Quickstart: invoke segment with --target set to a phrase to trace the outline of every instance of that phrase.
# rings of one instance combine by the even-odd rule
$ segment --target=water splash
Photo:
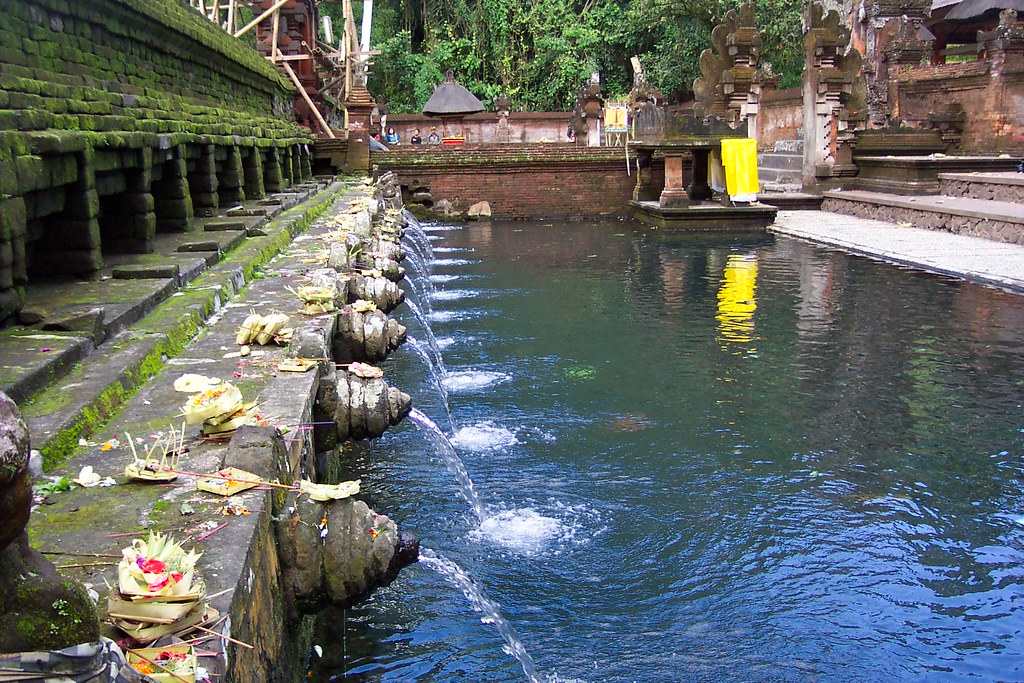
[[[493,624],[506,643],[505,650],[519,662],[529,683],[545,683],[536,673],[536,665],[513,626],[507,621],[501,611],[499,604],[491,600],[480,585],[464,570],[454,562],[429,549],[421,549],[419,557],[420,563],[439,574],[450,583],[459,588],[473,607],[482,614],[481,622]]]
[[[419,427],[422,432],[430,438],[449,471],[454,475],[463,496],[475,514],[479,522],[483,523],[487,517],[485,509],[476,491],[463,462],[451,442],[433,421],[414,407],[408,416],[411,421]]]
[[[553,517],[543,515],[533,508],[522,508],[514,510],[508,510],[493,515],[482,521],[478,530],[470,535],[484,539],[522,555],[538,555],[554,543],[571,541],[575,534],[574,528]]]
[[[508,373],[469,370],[450,373],[446,374],[444,382],[449,392],[463,392],[479,390],[495,384],[507,381],[512,378]]]
[[[489,422],[484,422],[475,425],[459,428],[450,439],[456,447],[466,450],[478,452],[504,449],[520,443],[516,433],[508,429]]]

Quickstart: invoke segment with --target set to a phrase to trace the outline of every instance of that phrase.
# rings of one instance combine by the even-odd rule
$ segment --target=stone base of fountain
[[[672,207],[661,206],[658,201],[631,201],[630,205],[634,219],[645,224],[655,226],[659,228],[692,232],[764,232],[768,226],[774,223],[778,209],[773,206],[757,203],[746,205],[725,206],[721,203],[709,202],[691,202],[688,206]]]

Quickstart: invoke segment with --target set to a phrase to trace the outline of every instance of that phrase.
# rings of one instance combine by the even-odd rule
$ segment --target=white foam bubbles
[[[508,448],[519,443],[517,436],[513,431],[488,422],[464,427],[457,430],[450,440],[459,449],[475,452],[493,451]]]
[[[544,551],[555,544],[571,540],[575,533],[574,529],[555,518],[543,515],[533,508],[519,508],[521,509],[503,511],[487,517],[471,535],[495,544],[522,555],[534,555]]]
[[[455,258],[443,258],[441,259],[435,259],[432,263],[433,266],[459,266],[470,265],[480,263],[480,260]]]
[[[466,371],[451,372],[444,378],[443,383],[448,390],[454,392],[463,392],[479,390],[512,379],[508,373],[468,370]]]
[[[441,283],[448,282],[460,279],[463,276],[451,274],[431,274],[429,278],[431,282],[437,283]]]

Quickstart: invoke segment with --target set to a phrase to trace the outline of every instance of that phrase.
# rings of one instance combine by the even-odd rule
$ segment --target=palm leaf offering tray
[[[306,315],[317,315],[335,310],[335,299],[337,295],[336,291],[328,287],[307,285],[298,288],[297,290],[289,288],[292,292],[302,300],[303,306],[299,311]]]
[[[180,431],[170,428],[169,434],[161,433],[157,439],[143,448],[144,458],[141,458],[133,440],[130,434],[126,433],[126,437],[131,451],[131,457],[124,470],[126,476],[131,480],[158,482],[169,482],[177,478],[178,461],[179,457],[187,452],[184,443],[185,425],[183,424]]]
[[[243,322],[236,334],[236,344],[242,345],[253,344],[266,345],[272,340],[277,340],[277,336],[289,319],[287,315],[279,313],[273,313],[264,317],[253,310]]]
[[[317,366],[318,361],[310,359],[292,358],[287,358],[278,363],[277,370],[285,372],[294,372],[303,373]]]
[[[328,484],[318,484],[304,479],[299,482],[300,492],[309,496],[310,500],[321,502],[344,499],[359,493],[360,489],[360,480],[347,481],[332,485]]]
[[[180,683],[194,683],[196,679],[197,665],[197,658],[193,645],[174,645],[160,648],[129,649],[126,653],[126,659],[128,664],[137,671],[160,683],[167,683],[176,681]]]
[[[149,643],[165,635],[186,631],[205,621],[209,613],[204,582],[196,574],[196,563],[201,555],[191,551],[187,552],[169,536],[153,531],[146,540],[134,539],[129,547],[122,549],[122,559],[117,566],[117,585],[108,597],[107,614],[112,623],[141,644]]]
[[[181,410],[187,425],[201,424],[202,435],[213,438],[226,438],[241,426],[259,424],[259,419],[255,403],[244,404],[241,392],[237,387],[218,378],[194,374],[184,374],[174,382],[175,391],[191,394]]]
[[[208,477],[197,479],[196,484],[197,490],[224,496],[231,496],[264,483],[260,479],[258,475],[233,467],[227,467]]]

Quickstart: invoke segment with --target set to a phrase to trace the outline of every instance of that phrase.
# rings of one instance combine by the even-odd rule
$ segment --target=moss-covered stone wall
[[[208,208],[277,190],[300,178],[312,137],[307,129],[297,126],[291,105],[295,90],[276,68],[242,41],[227,34],[179,0],[24,0],[4,3],[0,15],[0,322],[18,311],[30,276],[60,274],[87,276],[102,269],[104,252],[150,252],[156,231],[189,230],[196,207]]]

